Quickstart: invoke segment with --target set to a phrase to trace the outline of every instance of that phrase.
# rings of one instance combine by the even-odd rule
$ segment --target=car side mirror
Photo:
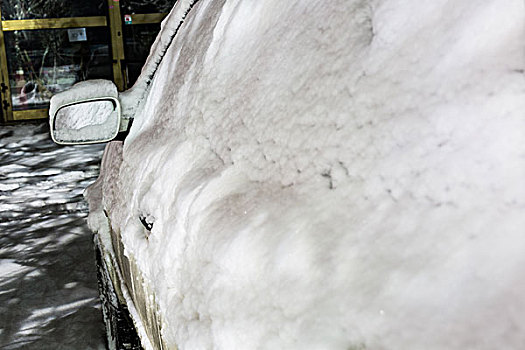
[[[118,99],[110,97],[104,97],[102,98],[90,99],[76,102],[60,106],[51,118],[51,134],[53,141],[59,144],[82,144],[106,142],[111,140],[117,136],[119,130],[121,117],[121,109]]]
[[[103,80],[93,80],[79,83],[69,89],[52,97],[50,107],[50,130],[53,141],[59,144],[86,144],[106,142],[116,137],[121,128],[121,106],[118,97],[118,92],[115,86],[111,81]]]

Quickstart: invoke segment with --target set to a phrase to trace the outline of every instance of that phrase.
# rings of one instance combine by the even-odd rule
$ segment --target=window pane
[[[83,80],[100,78],[105,79],[112,79],[112,69],[107,28],[79,28],[75,29],[61,29],[4,32],[8,61],[8,66],[13,108],[15,110],[22,110],[36,108],[47,108],[50,97],[54,94],[64,90],[76,82]]]
[[[132,86],[138,77],[144,64],[146,59],[149,54],[150,48],[160,30],[160,24],[146,24],[144,25],[128,25],[123,27],[124,34],[125,52],[127,70],[128,86]]]
[[[165,13],[169,12],[177,0],[120,0],[121,8],[121,12],[124,14],[135,14],[158,13]]]
[[[49,18],[72,17],[95,16],[102,16],[106,14],[107,10],[107,1],[105,0],[43,0],[8,0],[6,1],[1,1],[2,11],[2,20],[13,20],[26,19]]]

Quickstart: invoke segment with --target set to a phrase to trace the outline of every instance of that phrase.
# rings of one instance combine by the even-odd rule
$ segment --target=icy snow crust
[[[104,198],[93,195],[92,205],[109,210],[112,227],[121,231],[127,252],[136,259],[160,306],[164,342],[182,349],[216,348],[221,349],[525,349],[525,181],[525,154],[524,1],[420,0],[260,1],[198,1],[175,37],[144,96],[134,107],[135,119],[122,149],[114,163],[105,164],[98,186]],[[180,25],[173,13],[182,13],[188,3],[178,2],[161,35]],[[140,215],[155,218],[149,237],[139,219]]]

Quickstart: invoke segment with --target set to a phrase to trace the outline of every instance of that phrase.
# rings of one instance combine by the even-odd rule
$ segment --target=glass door
[[[135,82],[149,53],[150,47],[160,29],[160,24],[177,0],[89,0],[77,1],[55,0],[10,0],[1,2],[0,15],[0,79],[1,117],[3,122],[47,118],[49,100],[52,95],[68,88],[78,81],[101,78],[113,80],[121,91]]]
[[[112,70],[111,39],[108,20],[109,8],[107,0],[66,1],[62,0],[11,0],[2,2],[1,8],[0,67],[2,74],[2,107],[5,121],[46,118],[50,98],[53,94],[65,90],[78,81],[95,78],[114,79],[114,74]]]

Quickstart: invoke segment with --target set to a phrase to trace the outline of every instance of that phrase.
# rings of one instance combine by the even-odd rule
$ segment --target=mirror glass
[[[118,133],[120,122],[120,107],[118,101],[114,99],[109,98],[105,99],[101,99],[78,102],[64,106],[58,109],[54,117],[52,128],[52,135],[56,143],[76,144],[85,143],[105,142],[114,138]]]

